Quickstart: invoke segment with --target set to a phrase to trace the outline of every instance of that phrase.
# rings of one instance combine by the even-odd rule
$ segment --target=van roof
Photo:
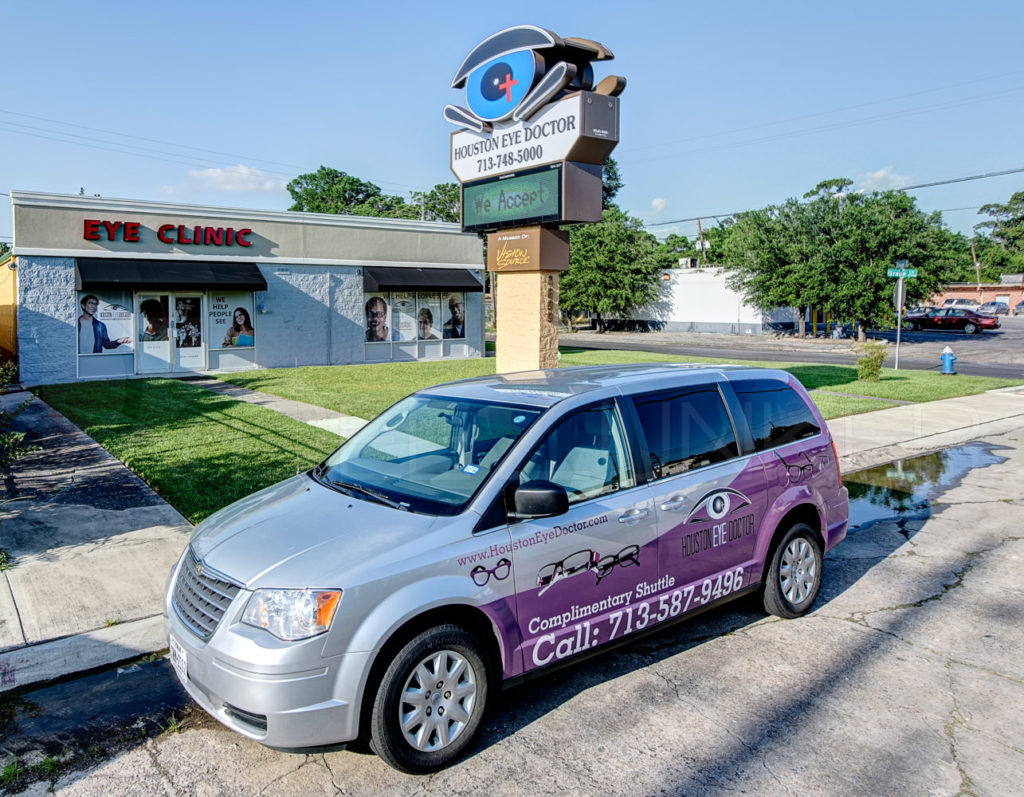
[[[755,372],[760,376],[788,380],[786,372],[729,364],[654,363],[636,363],[615,365],[581,366],[529,371],[473,378],[440,384],[424,389],[420,393],[507,403],[547,407],[572,396],[610,387],[626,388],[637,383],[650,382],[672,375],[734,377],[741,373]]]

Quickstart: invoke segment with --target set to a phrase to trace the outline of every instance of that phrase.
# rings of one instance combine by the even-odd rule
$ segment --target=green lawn
[[[339,438],[323,430],[286,417],[274,411],[228,398],[178,380],[149,379],[94,382],[39,387],[34,391],[134,471],[194,524],[219,508],[314,465],[339,444]]]
[[[193,523],[235,500],[312,466],[338,445],[339,439],[330,433],[258,406],[241,402],[177,380],[143,379],[44,386],[34,390],[41,398],[70,419],[134,471]],[[440,382],[494,373],[495,359],[483,359],[279,369],[224,375],[223,381],[368,419],[415,389]],[[826,419],[893,406],[888,402],[858,396],[917,401],[941,399],[1019,383],[967,376],[946,377],[930,372],[885,370],[879,382],[859,382],[853,366],[815,365],[792,363],[749,363],[783,368],[794,374],[809,388],[857,395],[839,396],[811,393]],[[609,363],[699,361],[695,358],[624,351],[584,351],[565,348],[562,352],[561,366]]]
[[[248,388],[325,407],[362,418],[372,417],[400,398],[423,387],[440,382],[494,373],[495,359],[485,359],[277,369],[219,376],[223,380]],[[741,364],[784,369],[794,374],[809,389],[904,401],[928,401],[982,392],[986,390],[1021,383],[1013,381],[960,375],[951,377],[932,372],[884,369],[879,382],[859,382],[854,366],[808,364],[804,363],[736,361]],[[721,362],[714,359],[620,350],[584,350],[562,347],[560,366],[645,362]],[[812,395],[826,419],[895,406],[889,402],[816,393]]]

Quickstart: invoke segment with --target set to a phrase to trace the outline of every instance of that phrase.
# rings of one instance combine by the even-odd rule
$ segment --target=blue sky
[[[1019,59],[1024,3],[998,0],[979,6],[950,2],[764,3],[609,2],[429,3],[420,2],[320,3],[92,3],[0,0],[5,49],[0,75],[0,192],[21,189],[124,198],[285,210],[291,202],[283,186],[293,176],[328,164],[401,195],[454,179],[447,167],[450,126],[440,116],[444,103],[463,104],[463,95],[448,86],[467,51],[488,35],[514,24],[537,24],[561,35],[593,38],[613,49],[615,60],[597,65],[597,76],[626,75],[617,157],[625,183],[618,202],[661,237],[672,230],[693,237],[697,223],[657,223],[759,207],[801,195],[823,178],[850,177],[863,189],[896,187],[1024,167],[1024,70]],[[913,191],[923,210],[942,210],[949,226],[969,233],[980,204],[1005,201],[1024,186],[1024,173]],[[0,196],[0,240],[10,242],[12,225],[7,196]]]

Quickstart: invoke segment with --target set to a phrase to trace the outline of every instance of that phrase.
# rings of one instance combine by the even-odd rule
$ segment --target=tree
[[[11,246],[4,242],[0,241],[0,259],[4,256],[11,250]]]
[[[624,185],[616,159],[609,156],[602,167],[602,207],[605,209],[615,206],[614,200],[618,193]]]
[[[378,186],[329,167],[322,166],[314,173],[301,174],[287,184],[287,188],[293,200],[292,211],[408,218],[419,218],[419,208],[408,205],[401,197],[384,194]]]
[[[435,185],[430,191],[426,192],[415,191],[411,192],[412,204],[419,209],[421,219],[451,222],[461,222],[461,187],[456,183],[450,182]]]
[[[891,322],[895,318],[892,297],[894,282],[885,272],[902,258],[918,269],[918,278],[906,281],[908,300],[923,300],[936,291],[944,277],[963,262],[963,242],[943,226],[940,214],[926,214],[916,207],[914,198],[902,192],[848,193],[849,179],[825,180],[805,195],[806,203],[791,199],[782,205],[739,215],[725,242],[722,263],[730,272],[730,285],[744,293],[754,304],[766,308],[790,305],[801,310],[819,306],[838,318],[854,320],[858,327],[858,338],[865,339],[865,328]]]
[[[669,269],[678,267],[680,258],[687,257],[696,257],[698,249],[687,237],[672,233],[664,241],[656,246],[655,255],[661,269]]]
[[[566,312],[589,311],[594,317],[599,331],[603,331],[603,318],[610,315],[625,316],[637,308],[654,301],[658,293],[660,265],[655,253],[657,242],[654,236],[643,229],[642,222],[613,205],[603,211],[601,222],[570,227],[570,269],[561,275],[559,303]]]
[[[1024,252],[1024,190],[1013,194],[1007,204],[992,203],[983,205],[977,213],[989,215],[992,219],[975,225],[975,230],[986,232],[991,239],[999,244],[1004,250],[1020,253]]]

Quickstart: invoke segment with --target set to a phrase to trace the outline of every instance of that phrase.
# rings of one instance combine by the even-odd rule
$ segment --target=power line
[[[891,189],[896,191],[905,192],[911,190],[983,179],[1020,173],[1024,173],[1024,167],[990,172],[982,174],[937,181]],[[717,218],[737,215],[748,211],[738,211],[729,213],[707,214],[681,219],[647,224],[646,226],[663,226],[673,224],[696,221],[709,218]],[[950,212],[956,210],[967,210],[980,208],[952,208],[942,212]]]
[[[0,108],[0,113],[86,130],[168,146],[245,160],[272,164],[300,170],[302,167],[292,164],[249,156],[197,147],[110,130],[82,125],[61,120],[56,120]],[[61,132],[59,131],[44,131],[48,132]]]
[[[914,189],[930,187],[975,180],[1020,173],[1024,173],[1024,168],[1011,169],[964,177],[926,183],[922,184],[903,187],[895,190],[906,191]]]

